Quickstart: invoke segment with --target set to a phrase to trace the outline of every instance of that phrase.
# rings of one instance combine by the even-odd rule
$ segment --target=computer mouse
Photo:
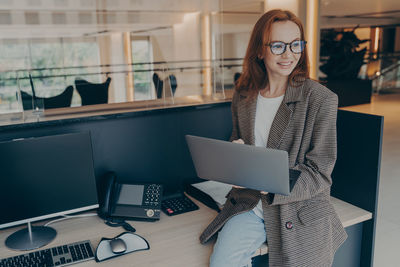
[[[114,254],[119,254],[125,252],[127,248],[126,244],[123,240],[119,238],[115,238],[110,241],[110,245],[111,249]]]

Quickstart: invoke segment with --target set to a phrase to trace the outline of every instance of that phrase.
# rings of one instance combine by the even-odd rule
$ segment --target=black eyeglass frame
[[[289,43],[286,43],[281,41],[277,41],[266,44],[265,45],[265,46],[269,46],[270,48],[271,53],[275,55],[281,55],[285,53],[288,45],[292,53],[299,54],[301,54],[304,50],[305,47],[307,43],[307,41],[303,40],[295,40]],[[277,43],[280,43],[285,45],[283,51],[280,53],[274,53],[272,49],[272,45]],[[294,52],[292,48],[292,44],[296,42],[300,42],[302,44],[302,48],[300,52]]]

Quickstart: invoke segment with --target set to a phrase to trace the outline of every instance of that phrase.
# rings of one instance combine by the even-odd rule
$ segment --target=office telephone
[[[105,219],[116,218],[136,220],[151,220],[151,221],[160,219],[160,213],[163,187],[159,184],[136,184],[118,183],[115,173],[110,172],[106,174],[105,181],[105,189],[104,194],[101,198],[99,210],[99,216]]]

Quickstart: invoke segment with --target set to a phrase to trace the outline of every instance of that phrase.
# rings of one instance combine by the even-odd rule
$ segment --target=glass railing
[[[396,60],[398,61],[376,73],[372,80],[373,80],[372,87],[373,85],[374,92],[379,93],[377,94],[384,93],[400,93],[400,60]]]
[[[100,65],[88,66],[78,66],[58,68],[24,69],[0,72],[0,113],[9,113],[30,110],[40,110],[61,107],[73,107],[97,104],[108,104],[139,101],[161,100],[165,103],[173,103],[177,97],[206,95],[225,98],[225,89],[233,89],[235,80],[241,71],[242,65],[242,58],[228,58],[221,60],[187,60],[168,62],[147,62],[128,64]]]

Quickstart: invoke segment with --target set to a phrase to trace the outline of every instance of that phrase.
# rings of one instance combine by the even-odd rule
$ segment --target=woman
[[[233,131],[231,141],[288,151],[291,180],[294,179],[294,185],[289,196],[274,194],[236,187],[230,191],[223,209],[199,238],[203,244],[220,230],[210,261],[211,267],[236,266],[244,266],[251,262],[252,255],[266,241],[268,245],[269,266],[301,266],[314,267],[331,266],[334,253],[347,237],[341,223],[330,202],[331,175],[336,159],[336,132],[337,96],[325,87],[309,79],[308,62],[305,46],[303,26],[298,18],[290,11],[272,10],[263,15],[254,27],[243,63],[243,72],[237,83],[232,102]]]

